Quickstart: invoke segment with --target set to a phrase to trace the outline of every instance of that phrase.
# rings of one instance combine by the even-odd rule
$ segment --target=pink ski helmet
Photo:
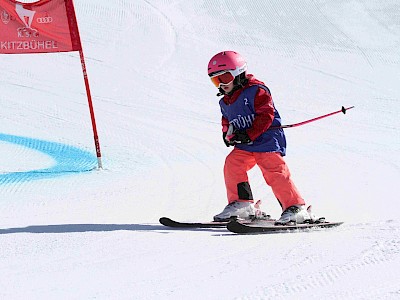
[[[244,58],[238,53],[234,51],[223,51],[213,56],[210,61],[208,65],[208,74],[210,77],[216,74],[221,72],[231,70],[229,71],[234,71],[235,75],[236,76],[243,73],[247,70],[247,64]]]

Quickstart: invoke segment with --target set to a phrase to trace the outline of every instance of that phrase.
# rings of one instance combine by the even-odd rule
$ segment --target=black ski
[[[159,220],[160,223],[165,226],[177,228],[226,228],[226,227],[231,220],[226,221],[222,221],[196,222],[181,222],[173,220],[167,217],[161,217]],[[265,223],[270,223],[272,224],[276,221],[273,219],[269,219],[268,220],[269,216],[265,216],[266,220],[261,220]],[[242,224],[246,224],[254,222],[255,221],[249,220],[239,220]],[[261,219],[256,219],[259,220]]]
[[[334,227],[343,224],[343,222],[328,222],[324,221],[313,223],[296,224],[284,225],[275,225],[275,223],[270,221],[257,220],[249,223],[243,223],[236,220],[231,220],[227,225],[227,229],[232,232],[241,234],[256,233],[270,233],[285,232],[295,230],[303,230],[313,228],[321,228]]]
[[[213,221],[207,222],[182,222],[176,221],[166,217],[163,217],[159,219],[160,223],[165,226],[177,228],[217,228],[226,227],[229,222],[230,221],[218,222]]]

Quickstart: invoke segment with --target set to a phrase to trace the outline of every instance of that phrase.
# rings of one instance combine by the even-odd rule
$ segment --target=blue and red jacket
[[[253,143],[249,144],[238,144],[234,147],[251,152],[280,152],[283,157],[286,153],[286,139],[283,129],[274,129],[268,130],[270,127],[281,126],[281,119],[279,114],[275,107],[269,90],[264,83],[254,78],[254,75],[247,75],[248,83],[242,88],[236,91],[231,95],[225,95],[219,102],[222,114],[222,120],[223,132],[227,131],[230,124],[232,124],[235,131],[246,131]]]

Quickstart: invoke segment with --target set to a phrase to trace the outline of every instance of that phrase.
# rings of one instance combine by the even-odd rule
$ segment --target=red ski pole
[[[349,106],[351,107],[345,108],[343,105],[341,109],[342,110],[337,111],[324,115],[311,119],[301,122],[293,124],[277,126],[275,127],[271,127],[268,129],[276,129],[289,128],[296,127],[310,123],[327,117],[331,116],[335,114],[341,113],[345,114],[347,110],[354,108],[354,106]]]

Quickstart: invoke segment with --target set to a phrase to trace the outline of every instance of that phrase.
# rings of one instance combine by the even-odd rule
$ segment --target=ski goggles
[[[210,78],[213,84],[218,88],[219,88],[221,84],[222,84],[226,85],[232,83],[236,76],[237,76],[242,73],[246,70],[246,65],[241,66],[243,67],[238,67],[234,70],[232,70],[222,71],[212,75]]]
[[[234,78],[235,78],[231,73],[230,71],[225,71],[221,74],[217,74],[211,77],[211,80],[214,85],[218,88],[219,88],[221,84],[227,85],[233,82]]]

